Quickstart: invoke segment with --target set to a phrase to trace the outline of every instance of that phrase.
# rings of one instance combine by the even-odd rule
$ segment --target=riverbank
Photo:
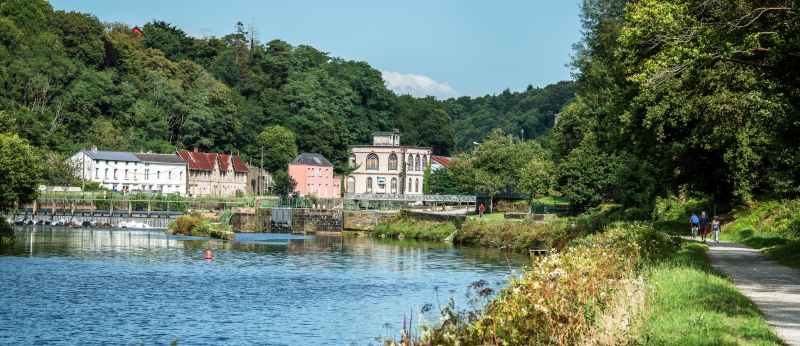
[[[201,213],[197,211],[193,211],[188,215],[183,215],[171,222],[165,234],[173,234],[191,236],[202,236],[216,238],[224,240],[235,240],[236,236],[230,225],[223,223],[213,223],[208,219],[203,217]]]

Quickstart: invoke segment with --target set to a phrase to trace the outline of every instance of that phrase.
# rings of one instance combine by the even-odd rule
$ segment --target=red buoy
[[[212,259],[212,256],[210,251],[207,251],[206,254],[205,258],[208,260]]]

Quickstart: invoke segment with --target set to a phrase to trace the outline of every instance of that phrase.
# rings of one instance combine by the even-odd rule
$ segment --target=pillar
[[[70,202],[71,206],[71,216],[73,216],[74,218],[75,210],[75,201],[73,200]]]
[[[94,198],[92,198],[90,202],[90,216],[93,217],[94,215],[94,211],[96,208],[96,206]]]
[[[133,199],[129,200],[128,209],[128,217],[131,217],[132,215],[132,200]]]
[[[167,213],[166,217],[169,218],[170,218],[170,204],[168,200],[167,203]]]
[[[33,215],[35,215],[37,211],[38,204],[38,200],[34,200],[33,203],[33,208],[32,206],[33,211]]]
[[[148,200],[148,204],[147,217],[150,218],[151,216],[151,202],[152,201]]]

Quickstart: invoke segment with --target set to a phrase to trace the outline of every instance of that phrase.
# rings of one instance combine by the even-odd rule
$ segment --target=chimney
[[[141,150],[140,148],[140,153],[144,153],[142,148]]]
[[[399,130],[400,129],[397,128],[393,129],[394,134],[395,133],[398,133],[399,135]]]
[[[198,147],[194,147],[194,152],[197,153],[198,151]]]
[[[96,145],[92,145],[91,150],[93,153],[97,153],[97,149]]]

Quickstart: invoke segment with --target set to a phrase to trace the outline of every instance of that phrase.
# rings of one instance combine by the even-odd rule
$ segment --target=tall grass
[[[170,223],[167,234],[176,234],[190,236],[201,236],[217,238],[227,240],[235,240],[235,235],[231,226],[226,224],[213,224],[207,219],[203,218],[202,214],[194,210],[191,214],[180,216]]]
[[[676,255],[648,270],[647,283],[647,312],[637,325],[638,344],[667,345],[782,345],[781,340],[772,332],[771,328],[764,320],[753,302],[741,294],[734,284],[716,272],[709,264],[705,253],[706,245],[688,241],[683,243]]]
[[[591,331],[596,320],[607,307],[622,283],[634,279],[643,266],[669,254],[675,244],[672,239],[644,224],[632,224],[611,226],[606,232],[587,236],[574,242],[562,252],[555,251],[546,256],[533,258],[532,267],[511,278],[507,287],[479,313],[457,312],[452,305],[443,309],[444,317],[441,323],[431,326],[422,326],[417,340],[407,339],[386,342],[390,344],[472,345],[495,344],[517,345],[524,344],[577,344]]]

